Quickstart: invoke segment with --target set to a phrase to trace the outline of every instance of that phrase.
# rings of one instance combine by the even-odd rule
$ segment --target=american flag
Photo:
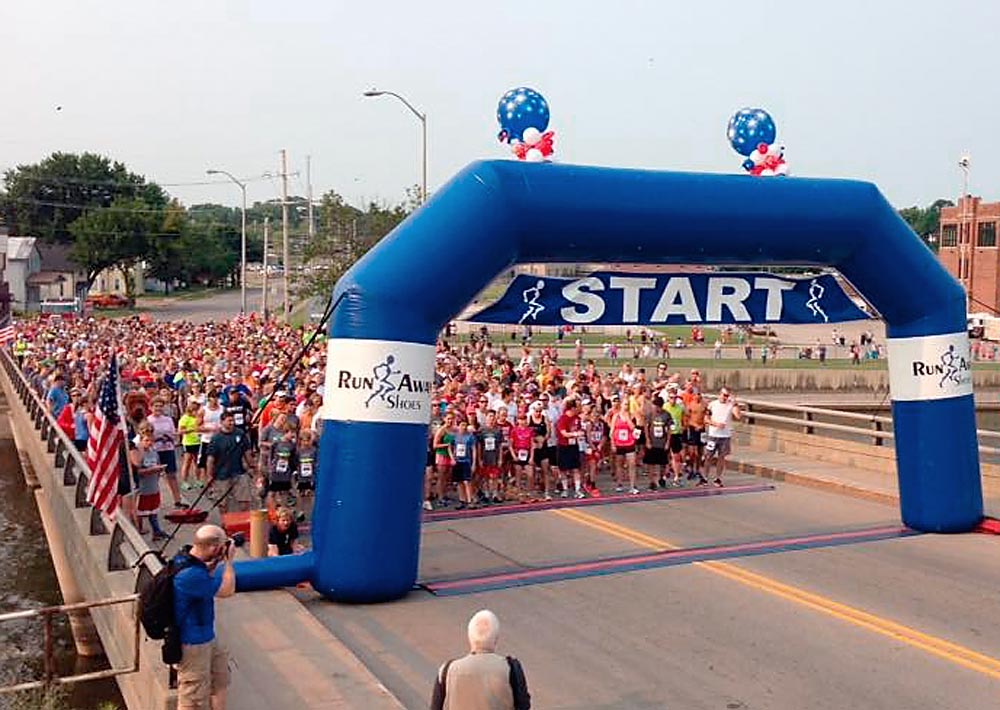
[[[95,412],[94,422],[89,433],[87,449],[87,461],[91,474],[87,495],[88,502],[109,516],[113,516],[118,504],[117,488],[120,471],[120,449],[123,443],[123,432],[120,425],[122,420],[119,407],[118,388],[118,365],[116,355],[112,355],[108,374],[101,387],[99,402]]]
[[[8,314],[0,323],[0,346],[5,346],[16,338],[16,334],[14,324],[10,315]]]

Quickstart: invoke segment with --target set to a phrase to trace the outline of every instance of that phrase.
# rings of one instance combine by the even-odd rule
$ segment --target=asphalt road
[[[501,652],[516,654],[524,664],[536,708],[792,709],[796,710],[996,708],[1000,694],[1000,640],[995,592],[1000,586],[1000,538],[971,534],[960,536],[921,536],[639,571],[451,597],[415,591],[402,601],[383,605],[338,605],[308,597],[306,606],[362,659],[406,707],[426,707],[438,664],[465,651],[465,622],[479,608],[492,608],[501,617]],[[682,547],[899,524],[895,508],[780,483],[774,491],[710,498],[620,504],[427,524],[423,536],[421,580],[642,552],[671,545]],[[757,481],[732,475],[730,483]]]
[[[215,295],[198,298],[149,298],[143,305],[147,307],[151,316],[157,320],[166,321],[182,320],[197,323],[201,323],[213,320],[223,320],[239,315],[241,307],[241,291],[237,289],[218,291]],[[269,285],[269,298],[268,307],[271,312],[280,312],[283,294],[281,289],[282,281],[274,277]],[[260,312],[262,295],[260,284],[247,288],[247,308],[249,312]]]

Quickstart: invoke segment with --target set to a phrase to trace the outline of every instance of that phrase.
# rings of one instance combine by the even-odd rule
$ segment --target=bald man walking
[[[522,666],[515,657],[497,655],[496,650],[500,627],[498,618],[490,610],[481,610],[472,617],[468,625],[469,655],[449,661],[439,669],[431,703],[431,710],[528,710],[532,706]]]
[[[232,563],[235,547],[222,528],[215,525],[204,525],[197,530],[193,546],[179,554],[176,563],[185,567],[174,576],[174,605],[183,653],[181,661],[178,665],[178,710],[224,710],[226,706],[226,690],[229,684],[228,654],[215,635],[214,622],[215,616],[214,599],[232,596],[236,588],[236,577]]]

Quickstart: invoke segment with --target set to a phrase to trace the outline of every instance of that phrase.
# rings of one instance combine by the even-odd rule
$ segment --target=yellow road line
[[[1000,680],[1000,660],[977,652],[968,648],[800,588],[749,571],[729,563],[709,561],[692,564],[736,582],[799,604],[857,626],[904,643],[964,667],[981,673]],[[563,518],[647,548],[660,551],[679,549],[670,542],[606,520],[580,510],[562,509],[553,512]]]

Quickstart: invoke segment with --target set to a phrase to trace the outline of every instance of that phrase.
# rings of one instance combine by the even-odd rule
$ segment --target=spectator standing
[[[176,562],[184,567],[174,578],[175,615],[182,645],[182,658],[177,667],[178,695],[177,710],[225,710],[227,689],[229,684],[228,654],[216,636],[214,626],[215,613],[214,599],[232,596],[236,589],[236,576],[232,563],[235,547],[219,526],[205,525],[196,531],[193,547],[177,556]]]
[[[53,383],[46,395],[46,404],[52,416],[58,418],[62,411],[70,402],[70,397],[65,388],[65,377],[61,374],[57,373],[53,378]]]
[[[175,509],[184,507],[177,476],[177,464],[176,451],[178,440],[178,434],[174,419],[165,412],[166,404],[162,398],[158,396],[151,401],[152,412],[147,419],[152,428],[153,444],[159,458],[159,463],[164,466],[164,474],[173,499]]]
[[[523,669],[519,661],[511,656],[502,656],[496,653],[500,627],[496,615],[487,609],[476,613],[470,620],[468,626],[469,654],[461,658],[450,660],[439,669],[431,703],[431,710],[528,710],[532,706]]]

